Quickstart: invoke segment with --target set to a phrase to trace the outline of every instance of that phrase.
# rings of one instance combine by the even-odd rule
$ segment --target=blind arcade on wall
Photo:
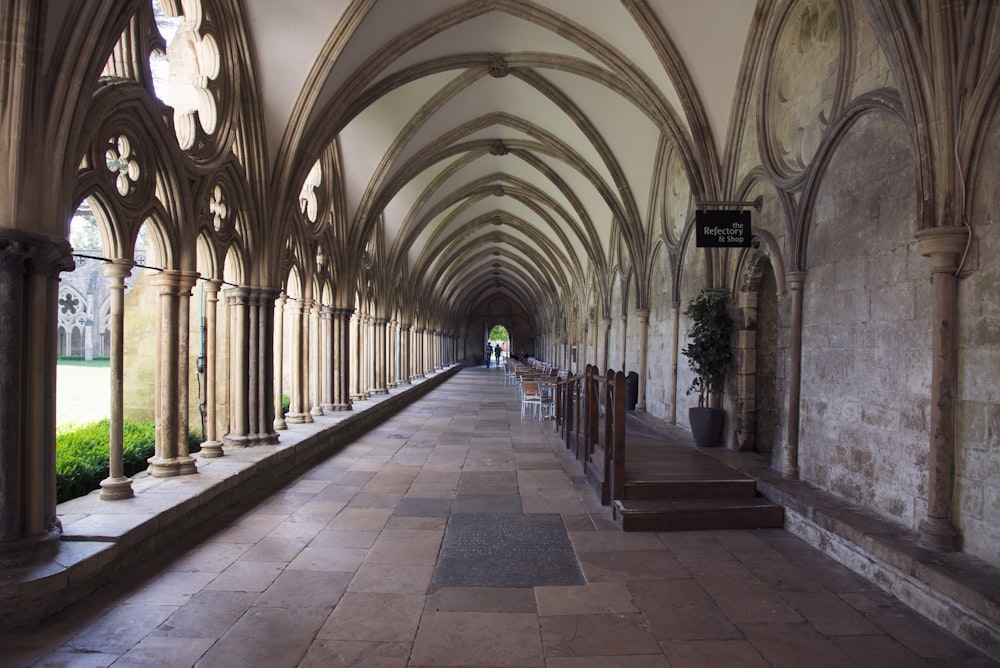
[[[744,209],[732,209],[728,210],[696,210],[696,247],[750,247],[752,239],[751,224],[751,211]]]

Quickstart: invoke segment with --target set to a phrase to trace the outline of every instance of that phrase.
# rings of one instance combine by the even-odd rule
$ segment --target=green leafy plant
[[[100,482],[109,475],[109,420],[103,420],[71,427],[59,432],[56,438],[56,494],[58,503],[87,494],[100,487]],[[148,458],[154,455],[155,441],[155,422],[125,420],[123,424],[123,467],[125,476],[131,476],[146,469]],[[193,433],[188,433],[189,452],[200,450],[200,435]]]
[[[717,395],[723,391],[725,379],[731,359],[731,337],[733,322],[728,313],[729,296],[727,291],[718,289],[704,289],[688,303],[684,313],[693,323],[688,333],[689,343],[681,351],[688,359],[689,367],[696,376],[686,393],[699,392],[698,407],[708,406],[709,395]]]

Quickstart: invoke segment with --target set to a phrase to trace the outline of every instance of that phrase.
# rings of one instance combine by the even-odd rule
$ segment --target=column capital
[[[802,271],[792,271],[785,274],[787,286],[789,290],[800,290],[803,288],[806,276],[806,272]]]
[[[640,322],[641,323],[649,322],[648,321],[650,314],[650,309],[646,308],[638,309],[635,311],[636,315]]]
[[[245,305],[249,303],[251,289],[244,286],[237,287],[230,287],[224,290],[224,296],[228,304],[233,305]]]
[[[75,267],[75,263],[72,257],[72,248],[66,240],[31,234],[19,230],[7,229],[0,229],[0,260],[7,261],[23,261],[28,263],[32,266],[31,270],[36,273],[48,273],[54,275],[66,271],[72,271]],[[46,272],[45,267],[51,270]]]
[[[930,257],[932,261],[932,272],[949,272],[953,273],[958,270],[958,260],[967,246],[971,232],[967,228],[955,226],[944,226],[923,229],[917,232],[915,236],[917,241],[918,251],[924,256]]]
[[[136,264],[133,260],[121,258],[119,258],[103,264],[103,270],[106,277],[110,279],[115,278],[119,278],[123,279],[129,277]]]

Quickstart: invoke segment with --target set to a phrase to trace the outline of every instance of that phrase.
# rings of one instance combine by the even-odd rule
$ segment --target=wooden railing
[[[588,478],[600,482],[601,503],[607,505],[624,496],[626,450],[625,428],[626,402],[625,374],[609,370],[602,375],[597,367],[588,365],[582,374],[560,376],[556,386],[555,403],[556,429],[560,430],[567,448],[573,451]]]

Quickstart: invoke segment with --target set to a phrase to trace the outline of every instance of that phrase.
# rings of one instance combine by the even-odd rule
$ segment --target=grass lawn
[[[108,360],[68,360],[60,359],[57,366],[57,391],[56,414],[57,428],[61,429],[71,424],[81,424],[110,417],[110,369]]]

